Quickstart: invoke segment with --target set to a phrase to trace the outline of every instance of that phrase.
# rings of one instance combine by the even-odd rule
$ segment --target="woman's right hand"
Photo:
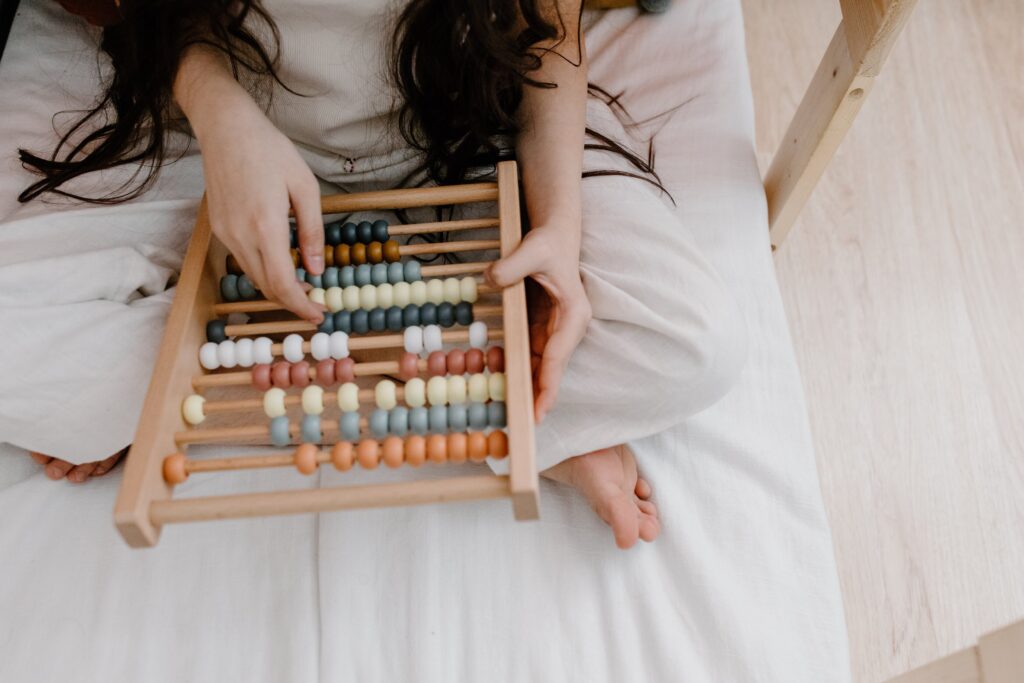
[[[275,300],[299,316],[316,324],[323,320],[323,306],[310,301],[297,279],[290,251],[289,206],[294,210],[303,265],[312,275],[324,272],[324,237],[318,182],[290,140],[276,129],[250,95],[233,79],[221,56],[208,48],[196,47],[187,51],[175,82],[175,97],[191,124],[202,151],[210,221],[213,232],[222,241],[266,298]]]

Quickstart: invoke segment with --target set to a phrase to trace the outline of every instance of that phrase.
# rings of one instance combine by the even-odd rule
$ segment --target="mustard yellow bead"
[[[392,290],[393,294],[393,305],[403,308],[412,302],[411,301],[410,283],[402,281],[404,282],[395,283]]]
[[[286,394],[284,390],[278,387],[273,387],[264,393],[263,404],[265,414],[270,418],[280,417],[286,414],[285,399]]]
[[[488,393],[492,401],[505,401],[505,390],[506,386],[504,373],[498,372],[496,373],[491,373],[488,378]]]
[[[325,290],[325,304],[330,312],[336,312],[344,309],[343,300],[342,288],[338,287],[331,287]]]
[[[301,402],[303,413],[310,415],[320,415],[324,412],[323,387],[316,385],[309,385],[302,391]]]
[[[410,283],[410,303],[420,306],[427,302],[427,286],[425,281],[420,280]]]
[[[454,305],[461,302],[461,294],[460,281],[456,278],[452,277],[444,280],[443,283],[443,296],[445,301]]]
[[[461,279],[460,284],[459,282],[461,300],[471,303],[475,303],[478,298],[478,284],[476,278],[469,276]]]
[[[426,386],[428,402],[432,405],[447,405],[447,388],[448,384],[445,376],[434,376],[429,379]]]
[[[182,408],[182,415],[186,422],[191,425],[197,425],[202,423],[205,418],[205,413],[204,408],[205,398],[197,393],[189,396],[183,401]]]
[[[375,387],[375,399],[377,407],[384,410],[390,410],[397,405],[396,392],[396,386],[394,382],[390,380],[381,380]]]
[[[486,375],[482,373],[477,373],[470,376],[468,384],[468,396],[470,401],[482,403],[488,401],[488,379]]]
[[[426,391],[424,379],[417,377],[407,381],[404,388],[406,404],[411,407],[421,407],[425,405],[426,401]]]
[[[360,309],[360,287],[353,285],[349,286],[344,288],[342,292],[344,310],[353,311]]]
[[[359,388],[355,383],[347,382],[341,385],[337,392],[337,401],[340,410],[344,412],[354,412],[359,410]]]
[[[447,378],[447,395],[448,403],[455,405],[465,403],[467,396],[467,384],[463,375],[452,375]]]

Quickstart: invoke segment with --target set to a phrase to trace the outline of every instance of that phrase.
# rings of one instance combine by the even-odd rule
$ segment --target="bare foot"
[[[635,458],[628,446],[620,445],[568,459],[544,471],[542,475],[553,480],[573,486],[585,496],[593,509],[612,529],[617,546],[622,549],[631,548],[639,538],[650,543],[660,534],[660,524],[656,507],[649,499],[652,487],[644,480],[639,478]]]
[[[90,478],[102,476],[110,472],[128,451],[125,449],[103,460],[77,465],[36,452],[30,452],[30,456],[38,463],[44,467],[46,475],[53,480],[58,480],[66,478],[73,483],[81,483]]]

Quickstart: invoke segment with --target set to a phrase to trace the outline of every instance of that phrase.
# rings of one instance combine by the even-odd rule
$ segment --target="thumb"
[[[544,248],[545,241],[531,237],[534,233],[528,233],[519,246],[509,255],[493,263],[486,272],[485,276],[491,285],[504,288],[517,283],[530,275],[541,271],[546,263],[548,255]]]

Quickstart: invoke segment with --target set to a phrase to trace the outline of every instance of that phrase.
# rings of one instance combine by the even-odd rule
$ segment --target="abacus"
[[[462,252],[509,254],[522,241],[516,163],[501,162],[494,182],[322,196],[323,215],[495,203],[497,216],[390,226],[385,221],[335,222],[325,225],[325,271],[316,277],[301,269],[293,246],[297,277],[312,285],[308,296],[328,309],[320,326],[295,318],[261,294],[211,232],[205,200],[201,203],[115,508],[115,525],[132,547],[154,546],[164,524],[219,519],[509,497],[516,520],[538,518],[538,483],[533,444],[533,406],[525,292],[522,283],[500,290],[478,280],[490,261],[424,264],[411,256]],[[291,467],[308,476],[323,466],[339,470],[432,466],[447,463],[483,462],[488,458],[508,458],[508,475],[476,474],[331,487],[173,498],[174,487],[192,476],[257,468]],[[199,444],[272,445],[276,450],[226,457],[195,457],[188,449]],[[455,233],[453,240],[400,244],[395,237]],[[494,239],[457,239],[459,231],[498,232]]]

